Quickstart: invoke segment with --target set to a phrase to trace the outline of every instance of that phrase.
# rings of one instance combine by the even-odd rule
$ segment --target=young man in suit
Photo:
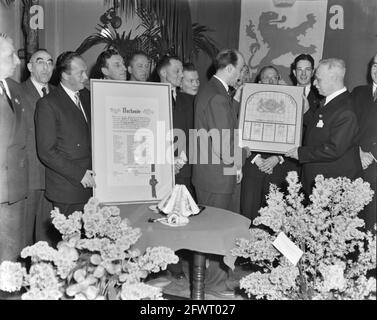
[[[17,66],[20,62],[15,50],[12,39],[3,34],[0,34],[0,263],[6,260],[15,261],[19,258],[19,254],[25,245],[24,235],[25,207],[25,199],[27,195],[28,174],[27,170],[28,168],[26,150],[26,136],[23,107],[20,104],[20,92],[19,84],[8,78],[13,76]],[[6,293],[0,293],[0,298],[6,297]]]
[[[375,233],[374,226],[376,223],[377,207],[376,203],[377,191],[377,122],[377,53],[371,61],[370,72],[373,84],[356,87],[352,92],[352,97],[354,102],[355,112],[358,118],[359,124],[359,131],[357,139],[359,146],[359,151],[363,169],[362,173],[362,177],[365,181],[369,182],[372,189],[375,193],[371,202],[366,206],[361,214],[365,221],[366,229]]]
[[[58,87],[43,98],[38,101],[35,116],[36,139],[38,156],[46,168],[46,197],[52,202],[54,207],[58,207],[61,213],[68,215],[76,211],[82,211],[92,194],[92,188],[95,187],[94,173],[91,169],[91,149],[90,118],[91,113],[89,92],[84,86],[87,80],[87,67],[85,62],[76,52],[64,52],[57,58],[56,67],[60,80]]]
[[[358,147],[355,142],[356,135],[358,131],[358,124],[351,96],[344,84],[344,78],[346,70],[345,64],[343,60],[333,58],[320,61],[319,65],[316,71],[314,83],[321,95],[325,96],[324,106],[319,107],[313,114],[308,124],[302,147],[293,148],[286,153],[286,157],[291,157],[298,160],[303,166],[302,180],[304,190],[308,196],[311,193],[315,178],[318,174],[322,174],[326,178],[346,177],[353,179],[360,177],[361,171],[361,165]]]
[[[201,87],[195,101],[195,127],[198,131],[198,139],[196,147],[197,163],[193,165],[193,182],[197,195],[198,203],[228,210],[232,210],[232,200],[236,184],[242,180],[242,150],[238,148],[237,130],[238,126],[237,113],[241,89],[237,91],[233,99],[229,93],[229,86],[235,86],[244,65],[244,59],[240,52],[234,49],[225,49],[220,51],[215,60],[216,73],[207,84]],[[207,268],[205,281],[206,291],[222,297],[229,297],[234,295],[233,288],[228,285],[228,271],[219,256],[213,255],[210,259],[209,267]]]
[[[42,97],[48,94],[53,88],[49,83],[52,75],[53,67],[53,61],[52,57],[46,50],[40,49],[35,52],[31,57],[27,66],[31,76],[22,84],[22,97],[25,108],[25,112],[27,129],[27,152],[29,167],[29,179],[28,196],[26,202],[26,219],[25,223],[26,239],[27,245],[31,245],[35,242],[40,241],[48,241],[49,237],[50,215],[52,209],[52,205],[45,197],[45,168],[38,158],[36,149],[34,117],[37,101]]]
[[[296,57],[293,63],[292,67],[292,71],[294,75],[297,82],[297,86],[304,87],[304,94],[308,101],[310,109],[314,112],[319,106],[320,101],[323,97],[319,93],[316,87],[312,85],[312,80],[314,73],[314,60],[312,56],[308,54],[301,54]]]

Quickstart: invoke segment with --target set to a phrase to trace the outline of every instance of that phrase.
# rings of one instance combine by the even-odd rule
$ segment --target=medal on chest
[[[317,128],[322,128],[324,125],[323,118],[322,120],[323,116],[322,114],[319,114],[319,119],[316,125]]]

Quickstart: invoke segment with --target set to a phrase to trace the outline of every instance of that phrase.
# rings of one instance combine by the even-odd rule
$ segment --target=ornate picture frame
[[[303,109],[303,87],[280,85],[274,85],[246,83],[243,89],[241,101],[239,123],[240,134],[239,135],[239,143],[241,147],[249,147],[252,151],[274,153],[279,153],[283,154],[290,149],[301,145],[302,135]]]

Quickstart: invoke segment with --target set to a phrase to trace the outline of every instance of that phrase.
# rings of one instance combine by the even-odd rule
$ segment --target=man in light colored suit
[[[51,224],[50,213],[52,209],[52,205],[45,197],[45,170],[43,165],[38,158],[36,149],[35,132],[34,115],[37,101],[42,97],[48,94],[53,88],[49,83],[53,70],[53,60],[51,55],[45,49],[39,49],[31,57],[27,66],[31,76],[22,84],[22,98],[25,109],[27,132],[27,151],[29,167],[29,186],[28,197],[26,203],[26,214],[25,218],[26,244],[31,246],[34,242],[41,241],[49,241],[48,231]]]
[[[0,263],[5,260],[16,261],[19,257],[20,252],[25,245],[24,238],[24,229],[25,200],[27,193],[27,180],[28,176],[27,169],[26,144],[26,137],[24,119],[24,113],[20,104],[19,89],[19,84],[9,79],[14,73],[17,66],[20,62],[17,56],[11,39],[0,33]],[[2,293],[0,297],[4,297]]]
[[[235,86],[244,65],[244,59],[240,52],[234,49],[224,49],[217,56],[215,62],[216,73],[209,82],[201,87],[195,101],[195,127],[198,131],[199,137],[195,151],[197,156],[197,164],[193,164],[193,182],[197,195],[198,203],[228,210],[233,210],[233,200],[236,184],[242,180],[241,170],[242,166],[242,150],[237,147],[238,141],[236,130],[239,126],[237,117],[239,106],[240,88],[236,93],[233,99],[229,93],[229,86]],[[212,255],[205,277],[205,288],[206,292],[222,297],[229,297],[234,295],[233,288],[228,285],[228,270],[223,263],[220,256]]]

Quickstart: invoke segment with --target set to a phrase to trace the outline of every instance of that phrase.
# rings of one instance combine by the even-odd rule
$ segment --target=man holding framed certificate
[[[307,195],[311,194],[315,178],[318,174],[322,174],[326,178],[346,177],[353,179],[360,177],[362,170],[358,147],[356,143],[356,136],[359,128],[351,97],[344,84],[344,78],[346,70],[344,60],[333,58],[320,61],[319,65],[316,71],[314,85],[317,87],[320,94],[326,97],[324,105],[317,109],[311,118],[306,131],[303,146],[299,147],[295,147],[286,152],[286,156],[296,159],[303,165],[303,188]]]

